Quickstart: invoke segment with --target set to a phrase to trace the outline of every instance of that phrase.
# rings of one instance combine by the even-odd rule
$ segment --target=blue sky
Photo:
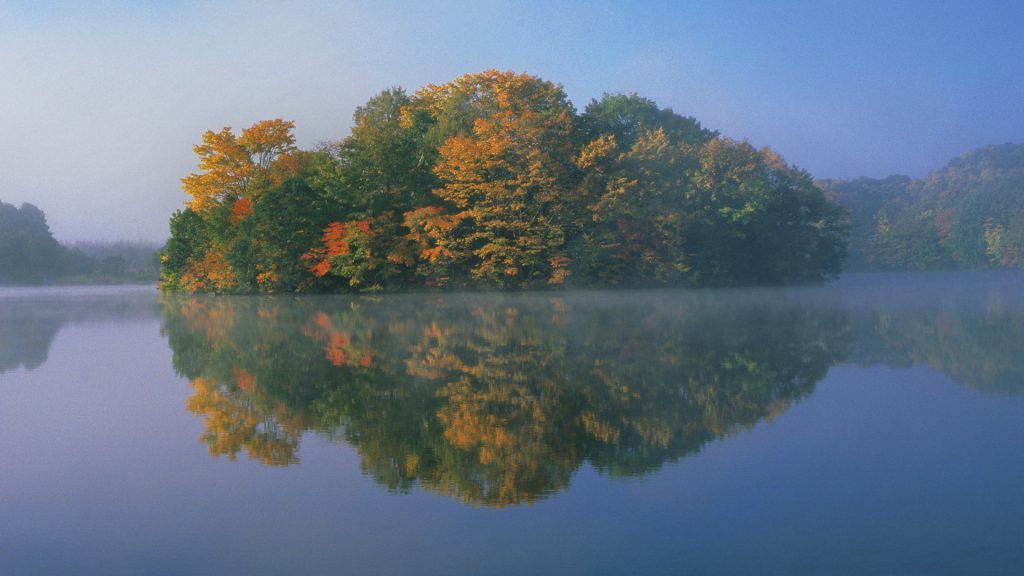
[[[59,239],[165,239],[169,214],[184,204],[179,178],[195,168],[191,147],[206,129],[243,128],[263,118],[295,119],[298,142],[305,147],[346,135],[353,110],[382,88],[398,85],[410,90],[488,68],[525,71],[562,84],[579,109],[604,92],[638,92],[730,137],[773,148],[787,160],[821,178],[880,177],[897,172],[919,177],[964,151],[992,143],[1024,142],[1024,1],[689,2],[156,2],[0,2],[0,201],[34,203],[45,211]]]

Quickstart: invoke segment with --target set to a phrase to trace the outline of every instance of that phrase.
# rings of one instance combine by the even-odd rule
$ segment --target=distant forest
[[[884,179],[862,178],[850,181],[825,180],[818,183],[829,197],[846,208],[851,226],[846,270],[933,270],[937,269],[1024,268],[1024,144],[1005,144],[985,147],[962,155],[922,179],[894,175]]]
[[[20,207],[0,202],[0,285],[15,285],[75,282],[79,283],[155,281],[158,276],[157,246],[144,243],[119,242],[115,243],[80,243],[70,246],[61,245],[52,235],[43,212],[32,204],[24,203]]]
[[[295,148],[291,121],[262,121],[236,135],[230,128],[205,133],[195,150],[200,170],[182,179],[190,204],[170,219],[171,236],[163,253],[162,285],[169,289],[234,293],[372,291],[417,288],[531,288],[547,286],[721,286],[815,282],[838,275],[844,252],[846,229],[842,209],[825,197],[808,173],[787,165],[774,152],[731,140],[638,95],[606,95],[578,113],[559,85],[526,74],[486,71],[408,93],[398,88],[385,90],[356,110],[350,136],[310,152]]]

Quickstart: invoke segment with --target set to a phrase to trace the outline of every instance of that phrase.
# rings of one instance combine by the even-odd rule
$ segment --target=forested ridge
[[[54,238],[42,210],[30,203],[24,203],[20,207],[0,201],[0,285],[29,285],[59,282],[89,283],[139,281],[152,281],[157,277],[156,246],[135,242],[103,243],[97,242],[81,243],[71,246],[64,246]]]
[[[823,181],[819,183],[828,196],[848,209],[852,229],[846,270],[912,270],[1006,268],[1018,269],[1024,267],[1024,144],[1004,144],[985,147],[963,154],[920,180],[898,175],[880,179],[862,178],[850,181]]]
[[[386,89],[356,110],[350,136],[312,151],[295,147],[292,122],[277,119],[260,122],[237,134],[229,128],[205,133],[196,149],[198,170],[182,179],[189,204],[170,218],[171,236],[162,255],[162,286],[169,289],[231,293],[371,291],[419,288],[531,288],[549,286],[718,286],[815,282],[838,275],[847,240],[844,212],[822,194],[808,173],[788,165],[775,153],[726,138],[639,95],[606,95],[578,112],[559,85],[530,75],[492,70],[421,88],[411,95],[398,88]]]

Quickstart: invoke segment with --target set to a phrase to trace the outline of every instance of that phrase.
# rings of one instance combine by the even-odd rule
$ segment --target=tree
[[[24,203],[20,208],[13,205],[0,202],[0,282],[38,282],[55,278],[61,274],[60,266],[65,250],[52,235],[43,212],[32,204]]]
[[[225,203],[232,203],[244,198],[251,200],[262,191],[274,184],[280,184],[284,178],[296,171],[296,161],[294,139],[291,132],[294,127],[294,122],[275,119],[258,122],[236,136],[228,126],[218,132],[208,131],[202,136],[202,144],[195,146],[194,151],[199,158],[199,169],[204,172],[190,174],[182,179],[183,189],[191,198],[189,207],[201,212]]]
[[[585,173],[581,196],[587,200],[588,222],[582,226],[577,251],[577,271],[586,280],[608,285],[683,284],[690,267],[685,244],[689,215],[686,210],[687,170],[692,163],[688,148],[672,144],[663,129],[644,131],[633,139],[627,148],[620,147],[615,134],[604,134],[584,147],[577,161]]]
[[[661,130],[670,143],[677,144],[688,144],[692,146],[699,146],[718,136],[717,132],[703,128],[695,118],[678,115],[670,108],[660,109],[654,101],[633,94],[627,95],[605,93],[600,100],[592,100],[580,118],[583,134],[588,142],[606,136],[613,136],[618,144],[624,149],[628,149],[647,132]]]
[[[408,237],[404,214],[430,202],[437,180],[422,151],[424,134],[422,127],[406,125],[402,120],[402,111],[411,101],[401,89],[393,88],[382,92],[356,111],[352,133],[341,142],[329,146],[319,155],[311,181],[335,202],[335,211],[345,218],[321,226],[322,234],[319,245],[311,248],[305,258],[316,277],[335,277],[351,288],[366,290],[406,286],[414,282],[416,255]]]
[[[482,283],[499,286],[526,286],[542,283],[560,284],[568,274],[569,260],[565,251],[566,229],[571,223],[575,170],[571,163],[573,153],[574,109],[559,86],[526,74],[491,71],[462,77],[444,86],[430,86],[417,93],[413,106],[429,111],[437,124],[452,125],[454,102],[472,129],[447,137],[439,148],[435,172],[442,182],[435,192],[449,218],[446,225],[424,229],[432,244],[427,269],[440,267],[445,271],[432,277],[450,276],[456,284]]]

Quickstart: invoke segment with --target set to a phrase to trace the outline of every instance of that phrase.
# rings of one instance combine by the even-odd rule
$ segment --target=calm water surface
[[[825,288],[516,294],[404,295],[376,297],[164,297],[140,287],[0,290],[0,574],[1016,574],[1024,563],[1024,275],[990,274],[853,275]]]

